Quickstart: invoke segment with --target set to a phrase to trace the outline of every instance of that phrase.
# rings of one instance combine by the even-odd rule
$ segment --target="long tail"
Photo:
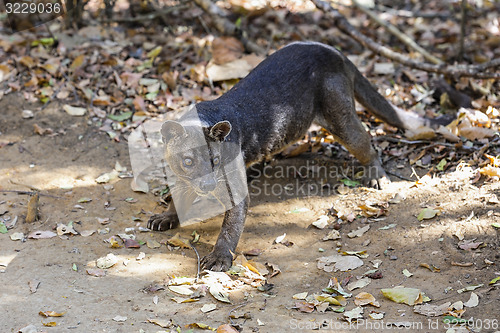
[[[400,109],[392,105],[381,95],[380,95],[367,79],[361,74],[354,64],[348,61],[348,65],[355,74],[354,81],[355,98],[359,102],[373,115],[387,123],[398,128],[412,130],[424,126],[435,128],[439,127],[439,125],[445,125],[453,120],[446,117],[433,119],[424,118],[412,112],[408,112]]]

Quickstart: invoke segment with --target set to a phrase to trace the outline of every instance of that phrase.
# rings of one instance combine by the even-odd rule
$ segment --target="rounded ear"
[[[161,131],[162,136],[165,143],[169,142],[172,139],[184,135],[186,132],[184,128],[180,123],[173,121],[168,121],[164,122],[162,126]]]
[[[224,139],[228,136],[231,131],[232,127],[229,121],[222,121],[217,123],[210,128],[210,134],[209,132],[210,137],[218,141],[224,141]]]

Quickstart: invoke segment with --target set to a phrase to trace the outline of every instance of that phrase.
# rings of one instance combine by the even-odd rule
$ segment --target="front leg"
[[[173,198],[169,205],[167,210],[163,213],[154,215],[150,218],[147,225],[149,229],[157,231],[163,231],[179,227],[180,224],[179,213],[182,219],[191,207],[197,196],[195,192],[189,187],[189,184],[182,182],[172,187],[172,196]],[[178,187],[183,191],[177,191]]]
[[[212,252],[203,258],[201,263],[203,268],[214,271],[227,271],[232,265],[232,252],[234,253],[243,230],[249,203],[249,197],[247,196],[242,202],[225,212],[224,218],[219,236]]]
[[[179,220],[174,203],[175,202],[171,201],[166,211],[160,214],[156,214],[150,217],[147,226],[149,229],[157,231],[164,231],[175,228],[179,227]]]

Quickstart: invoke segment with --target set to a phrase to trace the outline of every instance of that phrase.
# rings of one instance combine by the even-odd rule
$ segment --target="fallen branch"
[[[336,10],[327,2],[320,0],[311,0],[316,6],[316,7],[324,12],[332,15],[335,21],[335,25],[343,32],[347,34],[360,43],[372,51],[389,59],[393,60],[409,67],[419,69],[424,71],[443,74],[458,77],[472,77],[486,79],[491,78],[500,79],[500,72],[482,72],[488,68],[500,66],[500,58],[493,59],[492,61],[479,65],[438,65],[414,61],[408,57],[379,44],[362,34],[353,27],[343,15]]]
[[[131,23],[136,22],[151,21],[159,17],[163,17],[163,16],[176,10],[183,10],[188,8],[189,6],[185,4],[176,5],[172,6],[150,13],[133,17],[116,18],[114,19],[102,20],[101,23],[115,23],[113,22],[122,23]]]
[[[413,18],[418,17],[430,19],[436,18],[443,19],[448,19],[453,15],[449,12],[444,12],[424,11],[426,12],[420,11],[398,10],[378,4],[376,7],[378,11],[379,10],[389,14],[401,17],[409,18]]]
[[[352,0],[353,4],[360,10],[369,16],[373,20],[378,24],[385,28],[389,32],[395,36],[405,44],[405,45],[419,53],[427,60],[434,64],[441,64],[444,62],[442,60],[434,56],[428,52],[419,45],[409,36],[402,32],[395,26],[390,23],[385,21],[372,11],[366,7],[360,4],[357,0]]]
[[[467,0],[462,0],[461,3],[461,16],[460,29],[459,50],[459,59],[462,60],[464,59],[464,44],[466,28],[467,10]]]
[[[226,18],[225,12],[219,7],[213,3],[209,0],[194,0],[195,3],[201,8],[211,17],[214,24],[217,30],[223,34],[236,37],[241,41],[247,51],[255,53],[261,55],[265,55],[266,51],[262,48],[253,42],[247,39],[236,25]]]

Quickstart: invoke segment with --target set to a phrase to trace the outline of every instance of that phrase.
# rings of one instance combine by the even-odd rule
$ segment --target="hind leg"
[[[318,122],[329,131],[330,131],[337,141],[341,144],[365,166],[364,175],[369,185],[380,189],[387,185],[390,181],[383,168],[378,155],[371,143],[371,138],[363,126],[355,111],[354,91],[352,82],[346,77],[341,75],[337,75],[325,80],[323,98],[319,112]]]

